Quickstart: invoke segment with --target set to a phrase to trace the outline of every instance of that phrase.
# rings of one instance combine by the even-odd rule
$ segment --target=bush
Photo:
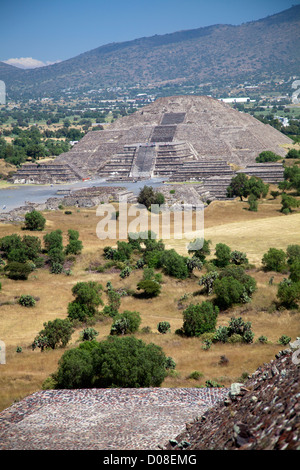
[[[286,269],[286,254],[283,250],[274,248],[270,248],[267,253],[264,254],[262,259],[262,263],[266,271],[270,271],[281,272],[285,269]]]
[[[258,201],[256,196],[252,194],[250,196],[249,194],[248,201],[249,207],[249,211],[252,211],[257,212],[258,210]]]
[[[197,258],[203,263],[208,255],[210,255],[211,252],[209,246],[212,242],[210,240],[196,239],[188,245],[188,253],[191,254]]]
[[[291,281],[295,283],[300,282],[300,258],[299,260],[294,262],[290,267],[290,274],[289,279],[290,277]]]
[[[267,337],[263,335],[261,335],[258,339],[257,341],[262,344],[266,344],[268,341]]]
[[[190,337],[195,336],[199,336],[206,332],[215,331],[216,323],[219,311],[218,307],[214,307],[212,303],[208,301],[205,301],[200,304],[191,304],[188,308],[184,310],[183,315],[184,320],[183,325],[183,331],[185,335]]]
[[[68,315],[72,320],[77,319],[81,321],[85,321],[89,317],[94,316],[97,311],[97,307],[104,304],[101,298],[101,290],[103,289],[102,285],[96,282],[92,281],[86,282],[79,282],[72,288],[72,292],[76,299],[68,305]]]
[[[124,311],[123,313],[116,316],[110,332],[111,335],[122,335],[136,332],[141,324],[141,318],[139,312],[133,311]]]
[[[216,331],[213,341],[216,342],[223,342],[223,343],[227,342],[229,335],[229,331],[228,327],[224,326],[219,326]]]
[[[282,194],[281,198],[282,198],[281,204],[282,202],[281,212],[287,215],[291,213],[293,208],[295,208],[299,207],[300,203],[300,201],[297,199],[293,197],[286,194]]]
[[[24,228],[25,230],[36,231],[40,231],[44,230],[46,220],[41,213],[35,210],[33,210],[33,211],[26,214],[25,217],[25,224]]]
[[[220,279],[216,279],[214,286],[214,291],[217,297],[216,302],[219,307],[223,309],[226,309],[232,306],[232,305],[240,303],[242,301],[242,297],[245,291],[242,283],[231,276]]]
[[[281,344],[285,346],[288,345],[291,340],[291,337],[290,337],[286,335],[282,335],[279,339],[278,341],[280,345]]]
[[[123,280],[125,277],[129,277],[131,272],[131,267],[130,269],[127,265],[120,273],[120,276]]]
[[[40,331],[34,340],[32,347],[33,351],[38,346],[42,351],[45,349],[54,349],[58,347],[65,347],[68,343],[74,331],[71,322],[67,319],[55,319],[55,320],[44,323],[44,329]]]
[[[288,283],[287,280],[281,281],[278,287],[277,296],[281,303],[281,304],[287,308],[296,308],[298,307],[298,303],[300,300],[300,282],[292,282],[290,279]]]
[[[184,257],[180,255],[173,249],[164,251],[161,257],[161,264],[164,271],[167,275],[180,279],[186,279],[189,275],[189,273]]]
[[[256,162],[258,163],[271,162],[275,162],[282,159],[283,158],[271,151],[264,151],[260,153],[258,157],[256,157]]]
[[[162,349],[151,343],[146,345],[143,341],[130,336],[128,337],[109,337],[107,340],[99,342],[84,342],[76,349],[72,349],[64,353],[60,359],[58,371],[53,375],[57,389],[66,388],[66,389],[99,387],[97,388],[119,387],[126,388],[149,387],[159,387],[166,376],[166,365],[167,359]]]
[[[198,380],[203,377],[203,373],[202,373],[198,371],[193,371],[193,372],[189,374],[188,379]]]
[[[158,326],[157,324],[157,330],[158,328],[159,333],[166,334],[168,332],[170,332],[170,323],[166,321],[161,321],[163,322],[159,322]]]
[[[289,245],[287,248],[286,252],[287,256],[287,262],[290,266],[291,265],[295,262],[300,261],[300,245]]]
[[[66,247],[65,251],[66,255],[72,254],[77,255],[81,253],[83,247],[82,243],[79,239],[79,235],[78,231],[74,230],[68,230],[68,234],[69,240],[68,244]]]
[[[216,254],[216,260],[215,265],[221,268],[222,268],[228,265],[230,261],[231,257],[231,251],[230,247],[225,244],[221,243],[220,243],[216,245],[215,256]]]
[[[27,280],[29,275],[32,271],[31,266],[27,263],[22,263],[15,261],[11,262],[10,262],[4,267],[4,271],[9,278],[15,280]]]
[[[228,337],[227,342],[232,344],[239,343],[243,342],[243,336],[239,334],[235,333],[233,334],[232,335]]]
[[[99,335],[99,333],[93,328],[86,328],[81,332],[80,336],[80,340],[83,341],[91,341],[95,339],[95,337]]]
[[[229,322],[228,326],[220,326],[216,331],[213,342],[234,343],[241,342],[252,343],[253,341],[254,335],[251,329],[251,322],[245,322],[241,317],[235,318],[233,316]]]
[[[36,300],[30,295],[21,295],[19,299],[18,298],[18,303],[23,306],[26,307],[31,307],[35,306],[36,302]]]
[[[212,294],[215,281],[218,277],[218,275],[219,275],[217,271],[211,271],[204,275],[202,276],[199,281],[199,285],[205,286],[203,290],[206,295],[210,295]]]
[[[143,289],[143,296],[147,298],[151,298],[156,297],[160,294],[161,290],[161,286],[160,285],[157,281],[151,280],[143,280],[139,282],[138,281],[137,288],[139,290]]]

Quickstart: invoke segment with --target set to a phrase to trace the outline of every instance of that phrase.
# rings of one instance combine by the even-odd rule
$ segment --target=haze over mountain
[[[105,45],[56,64],[29,70],[23,70],[0,62],[0,79],[5,81],[9,97],[25,97],[50,96],[70,87],[80,90],[91,89],[99,87],[141,84],[146,85],[155,85],[167,82],[185,82],[200,83],[214,81],[255,82],[270,78],[278,79],[300,74],[299,56],[300,52],[300,4],[282,12],[257,21],[248,22],[238,26],[222,24],[169,34],[141,38],[131,41]]]

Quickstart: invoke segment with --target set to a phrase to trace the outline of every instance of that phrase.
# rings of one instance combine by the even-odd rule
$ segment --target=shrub
[[[256,157],[256,162],[258,163],[271,162],[275,162],[282,159],[280,158],[283,158],[271,151],[264,151],[260,153],[258,157]]]
[[[300,245],[289,245],[287,248],[286,252],[287,256],[287,262],[290,266],[291,265],[295,262],[300,261]]]
[[[143,295],[147,298],[157,297],[160,293],[161,291],[161,287],[159,283],[157,281],[153,280],[143,280],[139,282],[138,281],[137,288],[139,290],[143,289]]]
[[[268,341],[267,337],[263,335],[262,335],[258,338],[258,342],[262,344],[266,344]]]
[[[250,194],[248,198],[249,210],[250,211],[252,211],[257,212],[258,208],[258,201],[256,196],[252,194]]]
[[[229,336],[229,331],[228,327],[224,326],[219,326],[216,331],[213,342],[223,342],[223,343],[227,342],[227,340]]]
[[[223,309],[226,309],[232,306],[232,305],[240,303],[245,290],[242,283],[231,276],[220,279],[216,279],[214,286],[214,291],[216,295],[216,302],[219,307]]]
[[[187,266],[184,257],[180,255],[173,249],[164,251],[161,257],[161,264],[164,271],[167,275],[180,279],[186,279],[189,274]]]
[[[72,319],[77,319],[84,322],[86,318],[94,316],[97,311],[97,307],[104,304],[101,298],[101,290],[103,289],[102,285],[96,282],[92,281],[86,282],[79,282],[72,288],[72,292],[76,299],[68,305],[68,316]]]
[[[203,377],[203,373],[202,373],[198,371],[194,371],[189,374],[188,379],[198,380]]]
[[[51,264],[50,272],[53,274],[61,274],[63,271],[63,265],[59,262],[53,261]]]
[[[55,319],[55,320],[44,323],[44,329],[39,332],[32,345],[33,350],[38,346],[42,351],[46,348],[54,349],[58,347],[65,347],[68,343],[74,331],[71,322],[67,319]]]
[[[25,224],[24,228],[25,230],[36,231],[40,231],[44,230],[46,220],[41,213],[35,210],[33,210],[25,215]]]
[[[288,345],[291,340],[291,337],[290,337],[286,335],[282,335],[279,339],[278,342],[283,345]]]
[[[9,278],[15,280],[27,280],[29,275],[32,271],[31,266],[27,263],[22,263],[15,261],[11,262],[10,262],[4,267],[4,271]]]
[[[120,276],[123,280],[125,277],[129,277],[129,276],[131,272],[131,268],[129,268],[128,266],[123,269],[122,270],[120,273]]]
[[[161,321],[163,322],[159,322],[159,324],[157,326],[158,331],[163,334],[167,334],[165,333],[170,332],[170,323],[166,321]]]
[[[231,251],[230,247],[225,244],[221,243],[220,243],[216,245],[215,256],[216,254],[216,260],[215,265],[221,268],[222,268],[228,265],[230,261],[231,257]]]
[[[239,343],[243,342],[243,336],[239,334],[235,333],[233,334],[232,335],[228,337],[227,342],[232,344]]]
[[[186,336],[199,336],[206,332],[209,332],[214,330],[216,326],[216,323],[219,311],[218,307],[214,307],[212,303],[208,301],[205,301],[200,304],[191,304],[188,308],[184,310],[183,315],[184,320],[183,325],[183,331]]]
[[[230,258],[230,262],[235,265],[239,265],[248,264],[247,254],[242,252],[235,250],[231,252]]]
[[[280,301],[282,305],[288,308],[294,308],[298,306],[298,302],[300,301],[300,282],[293,282],[290,280],[285,280],[281,282],[280,283],[278,287],[277,296]]]
[[[148,387],[159,387],[166,376],[166,365],[167,359],[162,349],[151,343],[146,345],[144,342],[133,337],[109,337],[107,340],[99,342],[84,342],[77,348],[65,352],[59,361],[59,366],[57,372],[53,374],[53,380],[57,389],[102,388],[115,387],[129,388]]]
[[[83,246],[82,247],[82,242],[78,239],[79,235],[78,231],[74,230],[68,230],[68,234],[69,240],[68,244],[66,247],[65,251],[66,255],[72,254],[76,255],[81,253]]]
[[[286,194],[282,194],[282,199],[281,204],[282,202],[281,212],[285,214],[286,215],[292,212],[292,208],[296,208],[299,207],[300,203],[300,201],[297,199],[293,197]]]
[[[203,263],[208,255],[210,255],[211,252],[209,246],[211,244],[211,240],[199,239],[200,238],[196,239],[188,245],[188,253],[191,254],[197,258]]]
[[[90,328],[86,328],[81,332],[80,336],[80,340],[83,341],[91,341],[95,339],[95,337],[99,335],[99,334],[94,328],[88,327]]]
[[[217,271],[211,271],[207,273],[208,274],[202,276],[199,281],[199,285],[205,286],[204,287],[204,292],[206,295],[210,295],[212,294],[215,281],[218,277],[218,275],[219,275]]]
[[[26,307],[31,307],[35,306],[36,302],[36,300],[30,295],[21,295],[19,299],[18,298],[18,303],[23,306]]]
[[[270,248],[267,253],[264,254],[262,259],[262,263],[266,271],[271,271],[282,272],[286,267],[286,254],[283,250],[274,248]]]
[[[296,283],[300,282],[300,259],[296,260],[298,261],[293,262],[290,267],[290,273],[289,278],[292,282]]]
[[[133,333],[137,331],[141,323],[141,318],[139,312],[133,311],[124,311],[123,313],[116,316],[110,332],[111,335],[122,335],[130,333]]]

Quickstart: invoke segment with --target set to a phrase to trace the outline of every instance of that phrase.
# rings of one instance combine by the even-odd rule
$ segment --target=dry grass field
[[[208,378],[228,386],[245,372],[252,373],[260,365],[271,360],[282,347],[278,342],[279,337],[284,334],[294,339],[300,335],[300,312],[272,309],[276,298],[277,286],[284,274],[266,273],[261,270],[261,260],[264,253],[271,247],[286,249],[289,244],[299,244],[300,212],[287,216],[281,215],[279,202],[270,198],[260,203],[258,212],[249,212],[247,203],[237,201],[213,202],[205,210],[205,238],[211,240],[212,258],[216,243],[226,243],[233,249],[246,252],[253,267],[250,274],[256,278],[258,289],[250,303],[219,314],[218,325],[226,325],[232,316],[240,316],[251,323],[255,335],[253,344],[213,344],[209,350],[203,350],[201,340],[196,338],[183,338],[173,332],[183,324],[182,309],[177,301],[185,294],[189,294],[183,306],[202,301],[205,297],[195,294],[200,289],[197,279],[202,273],[196,272],[195,277],[181,281],[163,275],[162,292],[158,297],[150,300],[135,298],[131,296],[122,297],[120,310],[134,310],[140,312],[142,320],[141,328],[150,327],[152,332],[146,333],[139,331],[136,336],[146,342],[152,342],[162,347],[166,355],[172,357],[176,363],[176,371],[165,379],[162,387],[189,387],[202,386]],[[64,349],[43,351],[31,349],[31,343],[46,321],[67,317],[67,305],[72,299],[71,288],[77,281],[97,280],[104,286],[110,280],[114,287],[127,287],[134,290],[142,275],[142,270],[133,271],[129,277],[121,279],[117,270],[109,270],[101,274],[87,270],[92,263],[104,264],[103,247],[107,245],[115,245],[117,241],[99,240],[96,234],[96,227],[99,221],[95,209],[84,209],[70,208],[72,215],[65,215],[63,211],[44,211],[47,222],[44,232],[27,232],[22,230],[22,224],[0,224],[0,238],[8,234],[16,233],[36,235],[42,238],[44,234],[58,228],[62,230],[67,244],[67,229],[77,229],[85,247],[73,267],[71,276],[50,274],[47,268],[41,268],[31,273],[27,281],[13,281],[2,276],[0,280],[2,287],[0,294],[0,339],[6,343],[6,364],[0,365],[0,410],[7,408],[14,402],[42,388],[43,381],[56,369]],[[112,319],[104,318],[93,326],[99,333],[98,340],[104,339],[109,335]],[[16,298],[22,294],[30,294],[40,299],[33,308],[25,308],[16,303]],[[185,240],[164,240],[167,248],[175,248],[180,254],[187,254]],[[172,331],[164,335],[157,332],[158,321],[169,321]],[[67,348],[77,347],[81,328],[77,328]],[[200,371],[203,375],[198,381],[187,378],[192,371]],[[260,335],[268,336],[269,344],[260,344],[255,342]],[[223,354],[230,360],[226,366],[218,364]],[[269,286],[269,278],[274,274],[273,286]],[[18,346],[22,347],[22,353],[15,352]],[[105,304],[107,299],[104,292],[102,296]]]

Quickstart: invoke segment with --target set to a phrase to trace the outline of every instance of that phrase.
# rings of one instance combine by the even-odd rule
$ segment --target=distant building
[[[220,98],[219,100],[224,102],[227,103],[246,103],[250,102],[250,98],[248,97],[234,97],[232,98]]]
[[[289,125],[289,119],[285,117],[278,116],[274,116],[274,118],[279,120],[285,128],[286,127]]]

